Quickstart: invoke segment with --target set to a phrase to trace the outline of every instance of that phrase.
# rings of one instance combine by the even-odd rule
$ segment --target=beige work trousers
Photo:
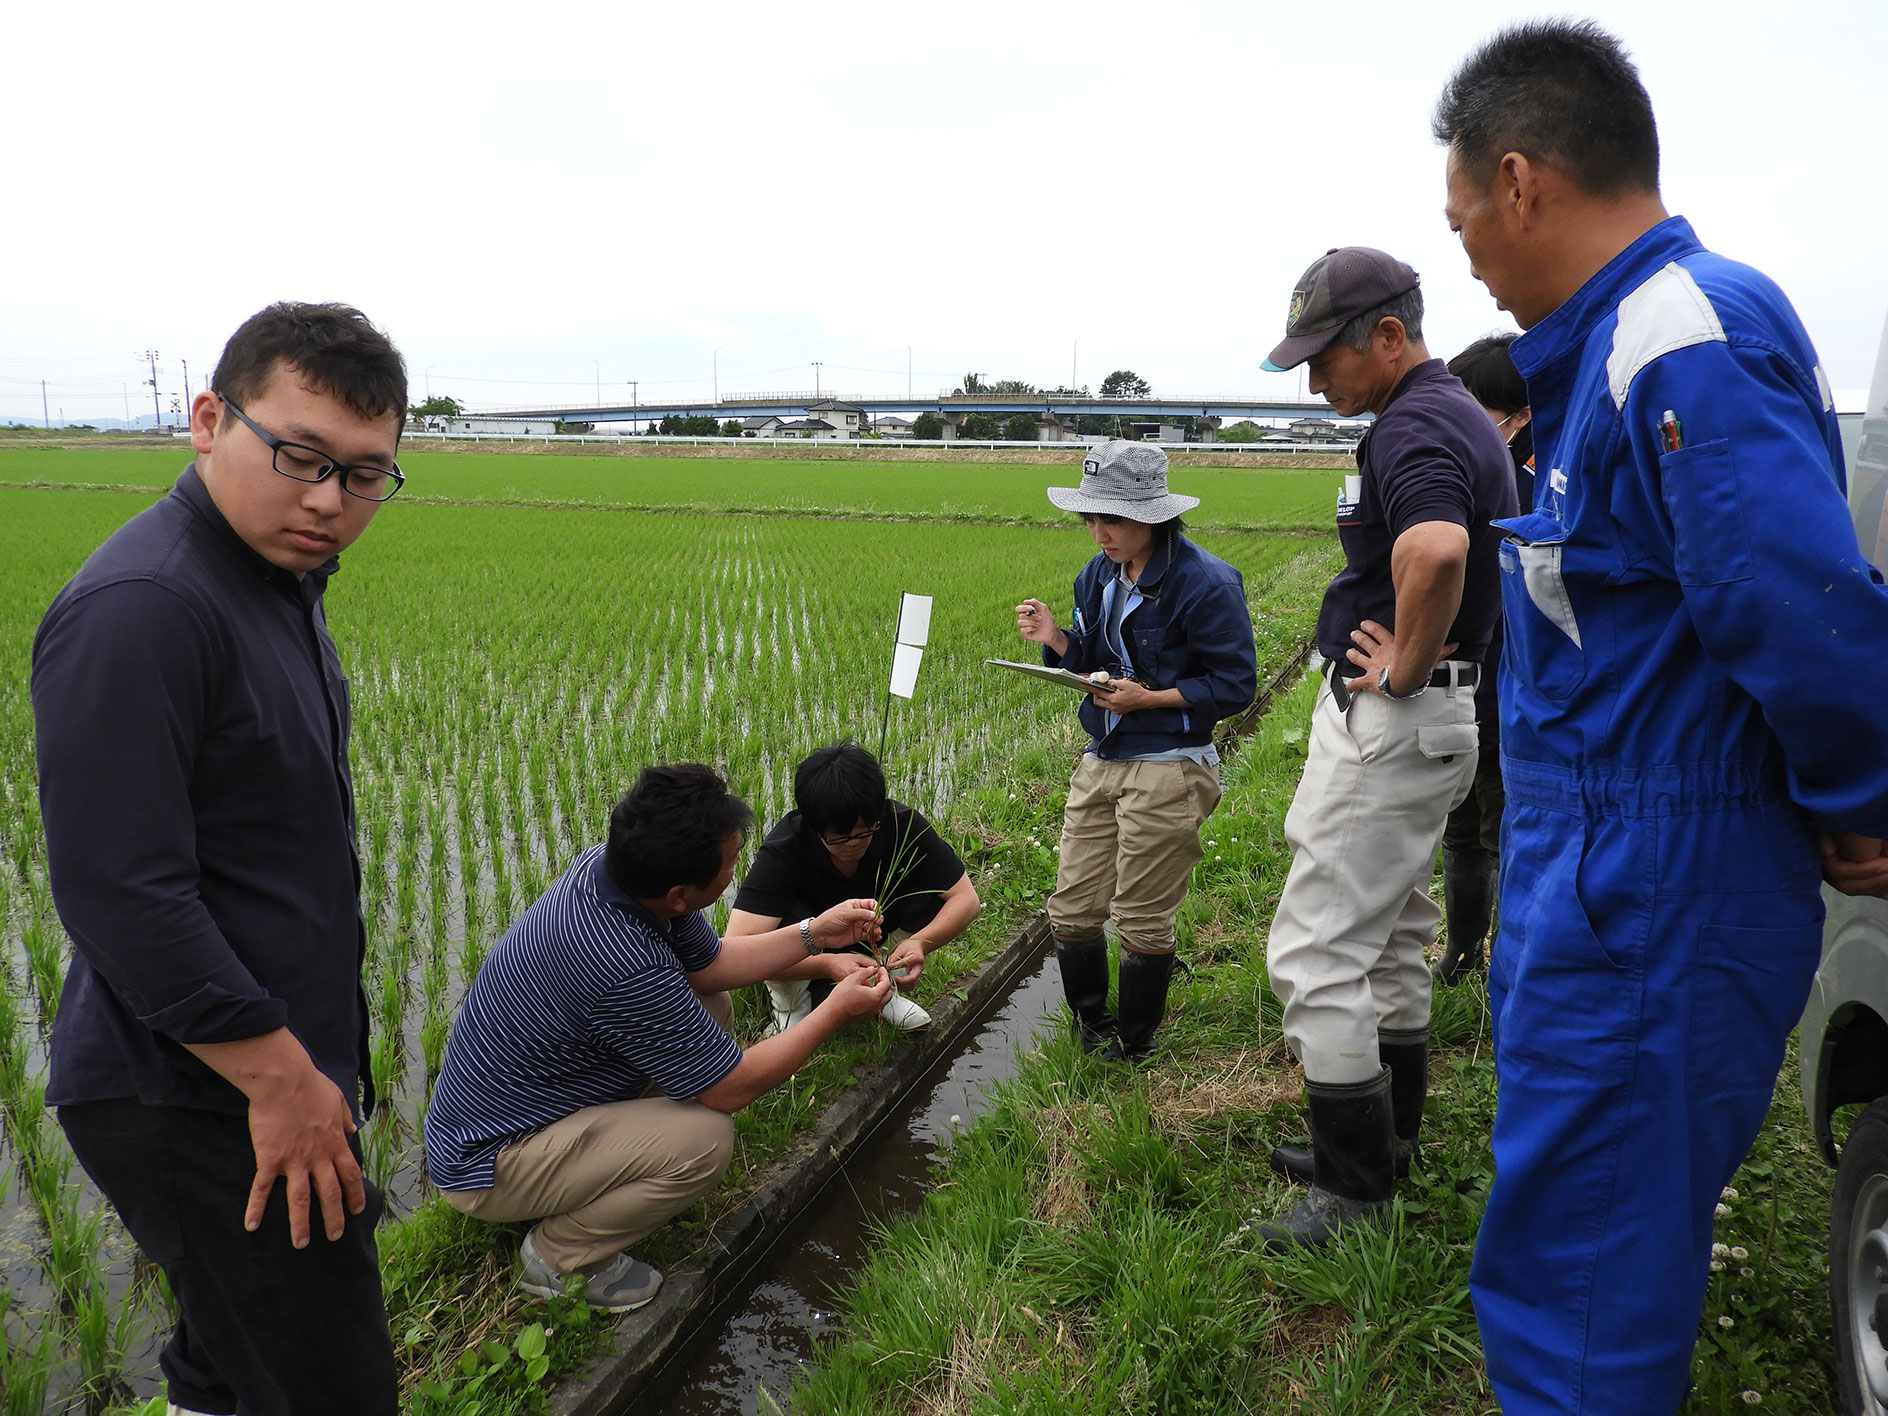
[[[1064,813],[1056,889],[1046,904],[1054,935],[1063,940],[1096,938],[1111,911],[1123,946],[1142,954],[1169,954],[1175,950],[1173,921],[1187,890],[1191,870],[1203,854],[1198,830],[1221,799],[1217,768],[1192,761],[1106,761],[1084,753],[1072,777]]]
[[[1332,1085],[1370,1081],[1379,1074],[1378,1030],[1426,1028],[1430,1018],[1431,978],[1425,954],[1442,912],[1428,894],[1445,819],[1472,787],[1478,751],[1472,687],[1431,687],[1417,697],[1394,701],[1370,692],[1351,694],[1349,710],[1339,708],[1328,682],[1316,698],[1306,765],[1284,825],[1293,858],[1268,941],[1268,977],[1283,1006],[1282,1028],[1309,1081]]]
[[[496,1161],[494,1186],[483,1190],[441,1192],[450,1204],[477,1218],[493,1222],[537,1220],[532,1241],[540,1257],[560,1272],[593,1272],[716,1187],[731,1161],[734,1138],[733,1117],[707,1106],[646,1093],[642,1098],[584,1108],[500,1149]],[[732,1032],[732,997],[725,992],[698,996],[717,1023]]]

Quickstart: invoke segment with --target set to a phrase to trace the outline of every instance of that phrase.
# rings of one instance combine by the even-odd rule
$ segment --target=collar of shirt
[[[1434,381],[1439,378],[1450,378],[1444,360],[1433,358],[1413,366],[1398,383],[1384,403],[1384,408],[1374,410],[1376,419],[1380,420],[1387,412],[1406,392],[1420,384]],[[1353,453],[1355,459],[1361,464],[1363,460],[1364,448],[1377,424],[1374,420],[1363,432]]]
[[[320,597],[329,578],[339,571],[339,556],[333,557],[303,577],[297,578],[292,572],[275,565],[255,551],[231,526],[204,485],[194,461],[186,467],[171,493],[215,532],[219,542],[243,564],[256,572],[262,580],[284,596],[298,603],[306,603]]]
[[[658,918],[639,902],[620,888],[611,877],[606,867],[607,851],[599,850],[590,868],[590,886],[599,900],[618,909],[636,923],[650,930],[666,941],[673,932],[675,921]]]
[[[1640,286],[1650,274],[1669,263],[1704,250],[1686,218],[1672,215],[1649,229],[1592,276],[1568,300],[1512,343],[1509,349],[1518,372],[1529,381],[1561,357],[1582,350],[1594,325],[1613,314],[1622,299]]]

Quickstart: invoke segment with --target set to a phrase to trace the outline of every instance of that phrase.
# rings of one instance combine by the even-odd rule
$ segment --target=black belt
[[[1428,680],[1428,687],[1447,687],[1453,684],[1463,687],[1474,687],[1479,681],[1481,665],[1472,662],[1448,661],[1434,670]],[[1362,676],[1368,671],[1354,664],[1331,661],[1326,668],[1333,697],[1341,710],[1348,710],[1351,694],[1345,683]]]

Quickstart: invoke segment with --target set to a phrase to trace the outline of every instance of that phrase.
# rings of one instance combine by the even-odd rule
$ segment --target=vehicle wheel
[[[1845,1412],[1852,1416],[1888,1416],[1888,1097],[1874,1102],[1858,1117],[1841,1153],[1831,1207],[1830,1278],[1838,1382]]]

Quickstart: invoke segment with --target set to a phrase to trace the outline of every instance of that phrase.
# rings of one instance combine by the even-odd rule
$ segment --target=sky
[[[440,392],[480,408],[641,399],[813,389],[882,397],[950,389],[968,372],[1050,386],[1134,369],[1160,394],[1293,398],[1301,375],[1261,373],[1298,274],[1331,245],[1374,244],[1422,273],[1430,351],[1444,357],[1509,321],[1474,280],[1442,217],[1443,155],[1427,134],[1434,99],[1459,60],[1504,22],[1553,14],[1587,15],[1619,35],[1637,60],[1660,121],[1665,199],[1711,246],[1771,274],[1795,301],[1835,387],[1859,402],[1888,316],[1887,6],[1879,0],[1631,0],[1552,10],[1494,0],[1114,4],[1107,1],[666,5],[326,3],[107,4],[15,4],[1,20],[0,420],[41,421],[41,379],[55,424],[151,412],[147,350],[156,351],[161,408],[202,387],[229,332],[276,298],[349,301],[389,332],[406,355],[415,400]]]

